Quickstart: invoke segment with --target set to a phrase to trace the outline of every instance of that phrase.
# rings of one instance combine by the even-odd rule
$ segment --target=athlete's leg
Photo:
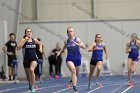
[[[133,74],[136,70],[137,61],[133,61],[131,67],[131,71]]]
[[[90,67],[89,78],[88,88],[91,89],[91,80],[93,76],[93,75],[96,65],[91,65],[90,63]]]
[[[53,70],[53,65],[51,60],[49,58],[49,74],[50,76],[48,77],[52,78]]]
[[[96,78],[98,80],[100,73],[103,63],[102,61],[98,61],[97,63],[97,67]]]
[[[25,72],[27,81],[28,81],[29,87],[29,89],[31,89],[31,85],[30,72],[30,68],[26,68],[24,67]]]
[[[32,86],[34,86],[35,80],[35,75],[34,71],[37,65],[37,62],[36,61],[32,61],[30,66],[30,70],[31,82]]]
[[[58,59],[60,60],[57,60],[58,64],[58,73],[61,78],[61,71],[62,59]]]
[[[71,72],[71,77],[73,86],[76,86],[77,82],[76,69],[75,65],[74,64],[72,61],[68,61],[67,64],[68,67]]]
[[[89,78],[89,83],[90,83],[93,76],[94,71],[96,66],[95,65],[91,65],[90,63],[90,67]]]
[[[75,67],[74,63],[72,61],[68,61],[67,64],[68,67],[71,72],[71,76],[73,87],[73,89],[74,93],[77,93],[78,90],[76,89],[77,81],[77,75],[79,71],[80,67],[79,66]]]
[[[15,67],[12,66],[11,69],[11,76],[13,76],[13,80],[15,80]]]
[[[55,78],[59,78],[58,73],[58,65],[56,61],[54,65],[55,67]]]
[[[9,82],[11,80],[12,74],[12,66],[8,66],[9,78]]]
[[[42,78],[43,68],[43,59],[41,59],[39,63],[40,63],[39,66],[39,76],[40,84],[42,82]]]
[[[128,69],[128,81],[131,82],[131,76],[132,71],[131,67],[132,69],[132,64],[133,62],[131,58],[128,58],[128,63],[127,61]]]

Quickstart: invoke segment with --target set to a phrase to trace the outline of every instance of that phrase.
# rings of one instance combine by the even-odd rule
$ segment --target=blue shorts
[[[131,61],[138,61],[139,60],[138,57],[127,57],[133,60]]]
[[[132,59],[134,61],[138,61],[139,59],[138,58],[139,54],[134,54],[130,53],[128,56],[128,58]]]
[[[81,64],[81,59],[74,59],[66,58],[66,62],[71,61],[73,62],[75,66],[80,66]]]

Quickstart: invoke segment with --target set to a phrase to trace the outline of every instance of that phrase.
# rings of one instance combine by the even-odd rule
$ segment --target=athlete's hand
[[[28,41],[29,39],[30,38],[26,36],[25,39],[25,41]]]
[[[105,56],[106,60],[108,59],[108,55]]]
[[[44,51],[41,49],[38,50],[42,53]]]
[[[132,52],[131,51],[131,48],[129,48],[128,53]]]
[[[79,44],[73,40],[72,41],[74,44],[79,46]]]

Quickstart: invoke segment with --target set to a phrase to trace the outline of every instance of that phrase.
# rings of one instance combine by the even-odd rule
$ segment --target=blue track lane
[[[129,87],[127,84],[127,76],[101,76],[99,80],[103,85],[105,87],[101,88],[100,89],[97,85],[96,86],[93,78],[92,84],[92,88],[90,91],[87,87],[88,83],[88,77],[78,77],[78,82],[77,87],[79,91],[79,93],[140,93],[140,76],[133,76],[132,78],[135,83],[134,87]],[[62,78],[60,79],[47,79],[42,83],[36,83],[39,89],[37,92],[38,93],[72,93],[72,87],[71,89],[67,89],[67,85],[69,78]],[[29,84],[20,82],[21,83],[13,84],[9,84],[1,86],[0,87],[0,93],[31,93],[29,89],[28,90],[28,85]]]

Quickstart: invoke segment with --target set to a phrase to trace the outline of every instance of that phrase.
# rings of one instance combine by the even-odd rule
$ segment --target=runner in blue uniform
[[[76,87],[77,83],[77,75],[79,72],[80,67],[81,63],[81,59],[80,48],[83,48],[84,50],[85,46],[81,41],[80,39],[75,37],[75,33],[73,28],[72,27],[68,27],[67,32],[68,38],[63,47],[57,55],[58,57],[62,52],[63,51],[67,48],[67,55],[66,62],[67,66],[71,72],[71,78],[73,86],[73,93],[78,93],[78,91]]]
[[[138,61],[140,57],[139,54],[140,42],[137,38],[137,34],[135,33],[134,32],[131,36],[131,40],[129,41],[128,42],[126,46],[126,53],[129,53],[128,58],[128,79],[129,83],[128,84],[129,86],[133,86],[133,83],[131,79],[131,74],[135,72],[136,68],[137,61]]]
[[[97,67],[96,77],[95,81],[96,79],[96,83],[98,86],[99,84],[101,88],[101,85],[98,81],[99,76],[103,63],[103,52],[104,50],[105,54],[107,60],[108,56],[106,48],[105,43],[102,42],[102,39],[100,34],[96,34],[95,39],[95,40],[90,47],[89,46],[88,52],[92,52],[92,57],[90,62],[90,66],[89,81],[88,88],[91,89],[91,81],[95,68]]]
[[[18,44],[18,49],[20,49],[24,47],[25,48],[24,61],[23,63],[24,67],[25,69],[26,67],[26,73],[27,71],[26,75],[28,75],[27,81],[28,80],[29,80],[29,84],[31,88],[31,92],[36,92],[35,88],[34,87],[35,79],[35,75],[34,71],[37,65],[37,58],[38,60],[36,53],[36,44],[40,45],[40,50],[42,53],[42,46],[41,41],[40,43],[37,39],[33,38],[32,37],[32,30],[31,28],[27,28],[26,30],[25,28],[25,34],[26,36],[22,38]]]

